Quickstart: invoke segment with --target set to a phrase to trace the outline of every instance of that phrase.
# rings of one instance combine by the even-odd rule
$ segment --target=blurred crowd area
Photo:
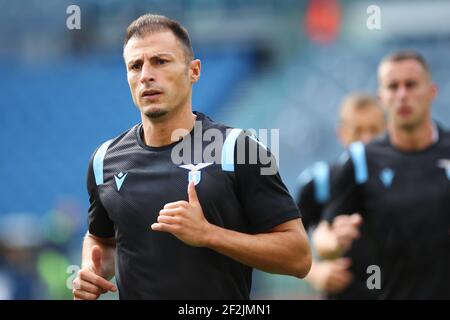
[[[196,56],[202,60],[202,78],[194,87],[193,107],[217,120],[236,127],[280,129],[280,172],[290,191],[294,194],[298,174],[317,160],[334,160],[342,150],[335,138],[338,105],[349,92],[360,91],[377,94],[376,66],[382,57],[393,50],[404,48],[419,50],[429,61],[434,78],[440,90],[434,106],[434,118],[444,126],[450,126],[450,1],[437,1],[267,0],[169,0],[96,1],[34,0],[22,1],[0,0],[0,175],[0,299],[71,299],[70,282],[80,263],[82,237],[86,233],[88,198],[85,183],[88,159],[97,146],[139,122],[139,114],[131,99],[122,58],[122,41],[126,26],[139,15],[149,12],[163,14],[180,21],[190,32]],[[252,298],[279,299],[315,299],[321,296],[305,282],[291,277],[272,275],[255,271]],[[68,5],[78,5],[81,11],[81,29],[69,30],[66,25]],[[371,4],[380,7],[381,29],[368,29],[366,22],[370,15],[366,10]]]

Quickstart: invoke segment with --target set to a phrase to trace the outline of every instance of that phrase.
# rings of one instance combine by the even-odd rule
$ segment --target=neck
[[[176,142],[171,139],[174,131],[178,129],[183,129],[190,132],[194,126],[196,116],[192,112],[191,108],[184,108],[180,111],[174,111],[166,115],[160,119],[152,119],[142,114],[141,115],[143,126],[143,140],[146,145],[154,147],[160,147]]]
[[[433,134],[434,130],[434,126],[431,120],[428,120],[413,128],[409,128],[397,127],[392,123],[389,124],[389,129],[390,140],[392,144],[397,148],[401,150],[408,151],[419,151],[425,149],[430,146],[434,143]]]

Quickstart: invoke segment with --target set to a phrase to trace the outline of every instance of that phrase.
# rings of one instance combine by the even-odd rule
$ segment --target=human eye
[[[415,81],[407,81],[406,83],[406,87],[410,89],[414,88],[417,84],[417,82]]]
[[[134,62],[130,64],[129,69],[135,71],[140,70],[142,66],[142,63],[138,62]]]
[[[388,89],[391,91],[393,91],[397,90],[398,86],[398,84],[396,83],[391,83],[388,85]]]
[[[156,64],[161,65],[167,64],[169,61],[166,59],[158,57],[158,58],[155,59]]]

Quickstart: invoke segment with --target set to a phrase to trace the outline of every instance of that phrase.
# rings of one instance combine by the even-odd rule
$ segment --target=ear
[[[438,92],[438,88],[436,84],[432,83],[431,86],[430,91],[431,89],[431,100],[434,100]]]
[[[343,146],[346,146],[346,140],[345,133],[345,129],[340,125],[336,130],[336,134],[338,138],[338,139]]]
[[[189,69],[191,83],[195,83],[200,79],[201,69],[201,62],[199,59],[195,59],[190,62]]]
[[[378,88],[377,95],[378,102],[379,104],[382,108],[382,111],[383,109],[385,113],[386,112],[386,108],[384,102],[383,104],[382,93],[383,88],[382,90],[382,88]]]

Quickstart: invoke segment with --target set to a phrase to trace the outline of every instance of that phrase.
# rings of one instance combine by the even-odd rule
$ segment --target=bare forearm
[[[212,249],[244,264],[261,270],[266,272],[290,275],[302,278],[306,276],[310,268],[311,262],[311,256],[306,234],[299,226],[298,229],[282,230],[276,230],[269,233],[264,233],[253,235],[246,234],[221,228],[217,226],[211,225],[211,230],[208,234],[207,246]],[[290,223],[297,223],[295,220]]]
[[[109,279],[113,277],[115,273],[115,244],[113,239],[106,239],[102,240],[88,233],[84,237],[82,253],[82,268],[89,267],[92,265],[91,253],[94,246],[97,245],[101,247],[103,252],[102,259],[103,268],[102,273],[104,273],[104,278]]]

